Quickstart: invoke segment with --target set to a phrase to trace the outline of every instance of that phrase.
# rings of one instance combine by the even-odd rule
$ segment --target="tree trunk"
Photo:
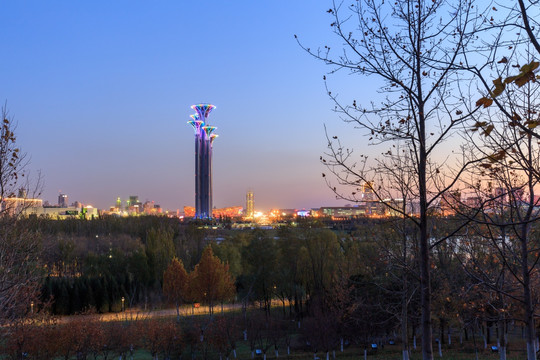
[[[475,352],[475,359],[478,360],[478,348],[477,346],[475,333],[474,328],[472,332],[473,341]]]
[[[439,332],[440,330],[439,337],[439,343],[440,341],[443,345],[444,343],[444,335],[445,319],[443,319],[439,318]]]
[[[503,317],[498,321],[497,327],[498,331],[498,345],[499,359],[502,360],[506,360],[506,325],[505,327],[506,322],[503,315]]]
[[[409,352],[404,350],[402,352],[402,360],[409,360]]]
[[[498,348],[499,354],[499,360],[506,360],[506,348],[505,346],[501,346]]]
[[[402,352],[402,360],[409,360],[408,326],[408,286],[408,282],[407,275],[405,270],[403,270],[402,280],[403,286],[402,290],[401,309],[401,330]],[[403,264],[407,264],[407,236],[404,231],[402,238]],[[404,208],[406,205],[404,201]],[[403,230],[405,231],[405,226]]]
[[[525,320],[527,351],[527,360],[536,360],[536,334],[534,324],[534,310],[531,293],[530,284],[530,276],[528,262],[528,254],[527,241],[523,238],[524,234],[522,234],[522,252],[521,256],[523,281],[522,282],[524,299],[525,315]],[[526,231],[524,228],[523,233]]]

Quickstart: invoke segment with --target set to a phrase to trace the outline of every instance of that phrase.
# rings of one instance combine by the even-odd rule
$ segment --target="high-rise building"
[[[374,186],[373,182],[369,181],[370,182],[365,182],[362,187],[362,200],[365,201],[371,201],[375,200],[374,193],[373,188],[374,190]]]
[[[248,190],[247,194],[246,195],[246,212],[245,216],[248,218],[253,218],[254,216],[254,195],[252,190]]]
[[[212,148],[213,142],[218,135],[212,133],[216,127],[208,125],[207,120],[208,116],[215,106],[210,104],[197,104],[190,107],[197,112],[191,116],[192,120],[187,122],[193,127],[195,134],[195,218],[207,219],[212,218]]]
[[[142,204],[139,200],[138,196],[136,195],[131,195],[128,200],[126,209],[128,213],[133,214],[140,213],[142,210]]]
[[[60,193],[58,197],[58,206],[64,208],[68,207],[68,196],[65,194]]]
[[[138,205],[139,203],[139,199],[137,195],[133,195],[129,196],[129,205],[131,206]]]

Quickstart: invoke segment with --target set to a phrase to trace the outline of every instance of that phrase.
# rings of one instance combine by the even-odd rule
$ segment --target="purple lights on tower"
[[[209,104],[197,104],[190,107],[197,112],[191,116],[192,120],[187,122],[193,127],[195,134],[195,218],[208,219],[212,218],[212,146],[214,139],[218,136],[212,133],[217,128],[207,124],[207,118],[210,113],[216,106]]]

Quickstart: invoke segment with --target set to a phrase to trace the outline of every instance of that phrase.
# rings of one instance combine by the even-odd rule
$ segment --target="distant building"
[[[234,207],[218,208],[214,208],[212,213],[214,218],[226,217],[229,218],[237,218],[242,216],[243,208],[242,206],[232,206]]]
[[[506,203],[507,197],[506,189],[502,187],[495,187],[493,190],[493,203],[489,205],[496,206],[501,206]]]
[[[294,218],[297,214],[298,209],[272,209],[269,215],[276,220],[281,220],[285,218]]]
[[[139,199],[137,195],[131,195],[130,197],[129,195],[128,206],[130,206],[140,205]]]
[[[184,206],[183,210],[184,214],[184,217],[188,218],[192,218],[195,217],[195,207],[189,206]]]
[[[93,219],[98,217],[99,215],[98,209],[91,207],[93,206],[75,207],[60,207],[56,206],[52,207],[44,207],[41,206],[37,207],[30,207],[24,210],[23,214],[27,216],[32,215],[40,217],[44,217],[57,220],[60,220],[72,218],[86,219],[88,220]]]
[[[478,196],[469,196],[463,200],[463,204],[468,207],[471,208],[477,208],[481,206],[482,204],[482,198]]]
[[[18,216],[25,213],[29,209],[38,208],[42,208],[43,200],[41,199],[36,199],[21,197],[10,197],[8,198],[0,199],[0,213],[6,213],[11,216]]]
[[[440,199],[440,211],[442,216],[448,216],[455,215],[457,210],[461,205],[461,191],[448,191],[450,192],[443,193]]]
[[[302,209],[297,211],[296,214],[297,217],[309,217],[313,215],[311,210]]]
[[[374,201],[375,199],[373,188],[374,187],[374,183],[372,182],[365,182],[362,187],[362,194],[361,194],[363,202],[364,201]]]
[[[525,200],[524,197],[525,193],[523,188],[519,187],[513,187],[511,191],[512,200],[518,202],[524,201]]]
[[[128,200],[127,203],[126,209],[128,213],[132,215],[141,213],[143,209],[143,205],[139,200],[139,199],[137,195],[131,195]]]
[[[341,219],[367,215],[366,212],[366,208],[362,207],[354,206],[356,207],[321,207],[319,210],[319,214],[322,216],[327,216],[333,219]]]
[[[65,208],[68,207],[68,196],[65,194],[60,193],[58,197],[58,206],[61,207]]]
[[[214,208],[212,211],[214,218],[226,217],[231,218],[237,218],[242,216],[243,208],[242,206],[231,206],[233,207],[219,208]],[[195,207],[189,206],[184,206],[183,211],[184,209],[184,217],[188,218],[192,218],[196,217],[196,211]]]
[[[162,212],[160,205],[154,203],[154,201],[146,201],[143,205],[143,211],[145,214],[154,215],[161,214]]]
[[[245,217],[249,218],[253,218],[254,216],[254,195],[253,191],[249,190],[246,195],[246,208]]]

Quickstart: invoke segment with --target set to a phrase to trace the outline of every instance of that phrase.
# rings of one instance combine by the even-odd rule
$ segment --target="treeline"
[[[70,314],[91,310],[103,313],[121,311],[123,297],[125,309],[136,307],[148,309],[170,303],[177,306],[199,302],[213,306],[225,302],[234,302],[246,310],[255,304],[269,316],[295,320],[298,324],[334,329],[337,339],[366,345],[378,339],[391,337],[412,346],[421,335],[418,269],[418,242],[413,225],[399,217],[382,219],[361,219],[347,232],[329,230],[316,221],[269,230],[222,231],[218,234],[195,223],[187,224],[163,218],[109,219],[118,226],[115,233],[99,232],[97,228],[110,229],[106,219],[82,221],[81,233],[68,231],[70,224],[60,231],[63,222],[40,220],[46,227],[34,229],[41,234],[43,250],[41,259],[48,274],[42,284],[41,300],[53,314]],[[433,216],[430,225],[434,239],[454,235],[433,248],[431,285],[432,289],[432,314],[435,336],[441,345],[459,339],[464,342],[474,336],[484,343],[507,343],[509,333],[521,325],[522,309],[517,281],[509,275],[499,276],[516,264],[509,256],[519,243],[506,242],[508,255],[505,259],[484,235],[486,229],[472,224],[458,234],[451,233],[461,218]],[[188,277],[202,276],[197,267],[201,262],[206,249],[208,260],[205,266],[208,280],[189,281]],[[171,277],[180,277],[189,287],[168,288],[164,276],[168,271]],[[213,270],[227,275],[221,283],[232,287],[231,292],[219,290]],[[488,277],[498,279],[500,288],[489,287]],[[136,230],[149,225],[142,238]],[[538,278],[533,276],[531,286],[537,286]]]
[[[123,218],[107,217],[88,221],[74,220],[59,221],[43,219],[22,219],[20,226],[38,233],[41,239],[41,253],[40,258],[45,274],[41,297],[43,304],[52,301],[51,311],[55,314],[72,314],[92,308],[100,312],[119,311],[121,298],[125,298],[125,307],[139,306],[150,307],[160,304],[162,297],[161,291],[164,271],[174,257],[181,258],[189,269],[193,269],[198,262],[206,245],[204,230],[194,224],[186,225],[181,224],[178,219],[148,216],[135,218]]]
[[[87,221],[74,220],[60,221],[40,219],[27,219],[23,226],[30,228],[41,234],[43,250],[41,257],[46,274],[41,293],[42,303],[51,302],[51,311],[55,314],[74,314],[91,308],[99,312],[120,311],[122,297],[126,307],[138,306],[147,308],[161,305],[167,299],[163,295],[163,275],[173,258],[179,259],[188,272],[193,271],[200,260],[206,246],[211,245],[214,253],[227,267],[234,280],[237,294],[234,298],[247,304],[258,300],[268,310],[272,298],[276,297],[290,306],[288,313],[297,317],[306,312],[309,301],[321,296],[330,286],[330,282],[342,258],[349,257],[347,270],[340,270],[347,274],[353,274],[353,239],[348,235],[339,240],[335,232],[320,228],[308,228],[316,224],[310,223],[296,229],[287,226],[277,230],[220,231],[219,242],[215,240],[215,231],[206,229],[196,223],[185,224],[173,219],[157,217],[145,217],[120,219],[112,217]]]

